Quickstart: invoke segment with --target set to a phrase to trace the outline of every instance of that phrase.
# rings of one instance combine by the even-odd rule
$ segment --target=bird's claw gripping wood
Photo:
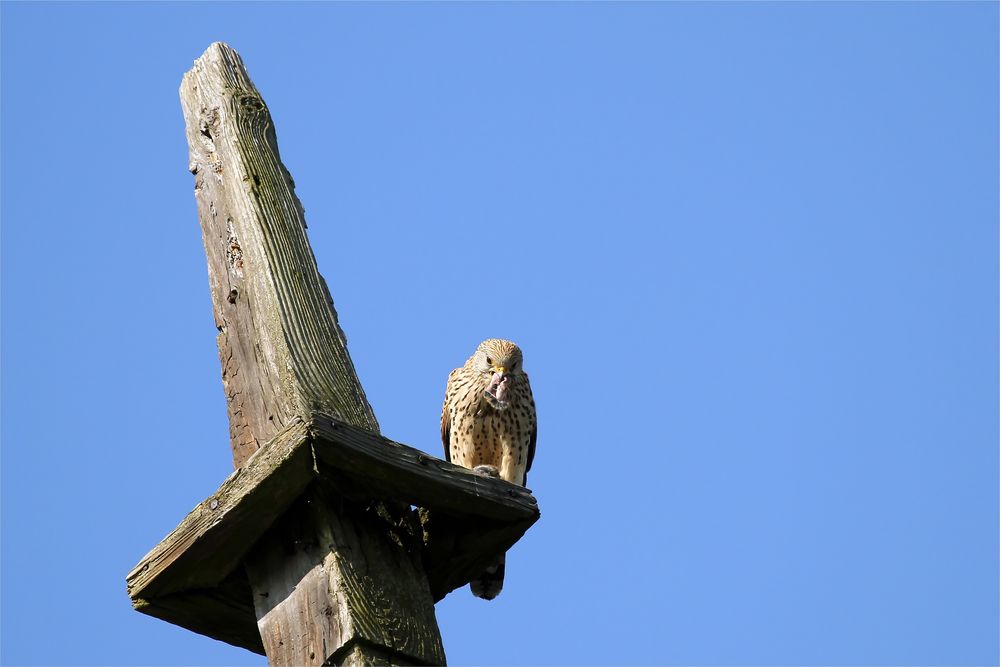
[[[497,467],[489,465],[477,465],[472,469],[476,473],[486,477],[496,478],[500,478],[500,473]]]

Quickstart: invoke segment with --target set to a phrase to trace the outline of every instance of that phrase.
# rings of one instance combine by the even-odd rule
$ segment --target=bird
[[[517,345],[507,340],[491,338],[483,341],[462,367],[454,369],[448,377],[441,419],[441,434],[447,461],[473,470],[481,475],[500,478],[510,483],[525,486],[535,453],[537,436],[536,409],[528,378],[523,368],[523,353]],[[501,555],[498,560],[469,583],[473,595],[488,600],[494,599],[502,589],[505,571],[505,558]]]

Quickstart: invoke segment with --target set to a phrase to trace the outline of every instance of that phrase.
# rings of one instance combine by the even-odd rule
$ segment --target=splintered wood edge
[[[244,555],[264,531],[304,489],[315,475],[315,468],[306,425],[300,420],[286,428],[248,460],[246,466],[233,472],[212,496],[198,504],[175,529],[146,555],[126,577],[128,594],[134,600],[180,591],[214,586],[240,564]]]

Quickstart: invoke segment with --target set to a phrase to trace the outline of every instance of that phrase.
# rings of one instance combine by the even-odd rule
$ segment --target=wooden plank
[[[424,546],[422,563],[426,572],[435,602],[443,598],[452,591],[469,583],[472,578],[482,573],[485,568],[495,562],[497,556],[504,553],[519,540],[536,519],[515,522],[500,522],[482,518],[458,517],[423,508],[417,511],[423,531]]]
[[[211,496],[199,504],[170,534],[136,565],[126,578],[130,597],[149,599],[169,593],[214,586],[240,565],[243,556],[316,476],[334,480],[344,494],[373,499],[385,499],[424,507],[441,516],[472,517],[479,523],[477,529],[448,527],[448,532],[465,534],[499,532],[494,536],[483,536],[483,548],[466,545],[464,558],[500,543],[513,543],[539,516],[538,506],[528,490],[497,479],[483,477],[413,448],[335,421],[321,414],[306,424],[292,424],[248,461],[246,468],[234,472]],[[465,566],[448,575],[439,569],[429,571],[436,597],[444,587],[465,577]],[[463,559],[451,559],[457,566]]]
[[[151,600],[139,599],[133,601],[134,608],[143,613],[224,642],[264,655],[265,651],[257,628],[251,591],[243,568],[239,568],[221,583],[211,589],[199,589],[164,595]]]
[[[306,426],[299,420],[288,426],[228,478],[213,495],[198,504],[173,531],[141,560],[126,577],[129,597],[148,599],[169,593],[215,586],[242,564],[242,558],[260,536],[302,492],[315,475],[315,467]]]
[[[355,665],[360,658],[340,651],[351,642],[363,652],[370,646],[379,655],[396,655],[402,664],[445,664],[444,652],[436,625],[432,595],[419,560],[420,535],[410,535],[380,515],[370,504],[353,503],[319,481],[289,512],[287,517],[272,529],[248,557],[245,568],[253,589],[259,632],[271,664],[315,666],[337,663],[337,655]]]
[[[239,55],[223,43],[214,43],[184,76],[180,91],[205,249],[229,414],[234,467],[240,467],[252,453],[288,423],[318,408],[356,426],[378,432],[377,421],[359,382],[326,285],[320,275],[306,235],[304,214],[290,175],[280,160],[273,122],[263,100],[249,76]]]
[[[427,574],[433,600],[438,601],[454,589],[464,586],[500,553],[512,546],[531,523],[510,524],[456,517],[421,509],[419,513],[424,545],[421,554],[422,565]],[[138,611],[224,642],[264,655],[264,649],[258,629],[252,593],[244,568],[238,567],[216,586],[165,594],[148,600],[143,598],[133,599],[133,606]],[[331,659],[331,664],[359,664],[351,660],[362,654],[369,655],[366,664],[402,664],[413,659],[387,653],[371,653],[374,649],[358,636],[349,638]],[[161,576],[169,576],[168,570]]]
[[[314,437],[317,460],[350,476],[353,480],[369,489],[373,497],[382,497],[459,516],[473,516],[510,522],[535,521],[539,516],[538,504],[529,489],[500,480],[479,475],[468,469],[428,455],[422,451],[338,421],[328,415],[313,414],[309,422],[309,430]]]

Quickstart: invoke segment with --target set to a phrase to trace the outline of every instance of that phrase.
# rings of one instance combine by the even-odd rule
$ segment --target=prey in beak
[[[509,403],[506,399],[508,388],[509,377],[506,372],[506,368],[502,366],[494,366],[494,372],[484,393],[485,397],[492,407],[498,410],[503,410],[509,407]]]

